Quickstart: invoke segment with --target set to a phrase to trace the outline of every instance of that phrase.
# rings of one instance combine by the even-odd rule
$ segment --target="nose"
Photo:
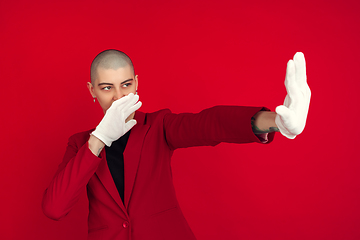
[[[123,97],[124,95],[121,90],[122,89],[117,89],[114,93],[114,98],[113,96],[114,100],[114,101],[119,99]]]

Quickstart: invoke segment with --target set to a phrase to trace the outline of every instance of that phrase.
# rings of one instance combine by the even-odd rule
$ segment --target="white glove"
[[[297,52],[294,56],[293,60],[289,60],[287,66],[286,72],[285,85],[287,92],[283,105],[278,106],[275,110],[277,114],[275,120],[275,122],[279,129],[282,134],[289,139],[293,139],[302,132],[305,126],[310,102],[311,91],[307,83],[306,70],[305,58],[303,53]]]
[[[132,128],[136,124],[136,120],[132,119],[125,123],[126,118],[140,108],[142,104],[139,100],[139,96],[131,93],[113,102],[109,109],[106,112],[103,118],[99,124],[96,128],[91,134],[98,138],[103,142],[109,147],[111,146],[112,142],[117,140]]]

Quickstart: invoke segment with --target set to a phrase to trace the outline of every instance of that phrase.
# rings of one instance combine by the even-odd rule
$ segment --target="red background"
[[[208,107],[221,104],[266,106],[272,109],[283,102],[286,92],[283,84],[287,60],[297,51],[304,52],[307,62],[308,83],[312,91],[312,97],[306,130],[294,140],[288,140],[277,133],[275,141],[269,145],[253,144],[242,145],[222,144],[218,146],[176,150],[173,159],[174,182],[182,209],[198,240],[233,239],[360,239],[360,206],[359,155],[356,149],[359,143],[359,104],[360,1],[237,1],[233,0],[199,1],[91,1],[15,1],[0,1],[0,22],[1,134],[2,152],[0,174],[1,199],[0,216],[0,239],[85,239],[87,230],[87,212],[85,191],[80,201],[66,217],[57,222],[46,218],[41,211],[42,194],[53,176],[65,150],[68,137],[74,133],[95,127],[102,117],[102,112],[98,104],[94,104],[86,87],[91,61],[102,50],[112,48],[123,50],[132,57],[139,80],[139,94],[143,104],[142,111],[153,111],[167,107],[176,112],[196,112]]]

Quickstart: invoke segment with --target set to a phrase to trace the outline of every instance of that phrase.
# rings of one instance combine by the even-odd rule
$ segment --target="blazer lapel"
[[[126,215],[128,214],[127,213],[123,203],[121,199],[115,184],[110,172],[109,168],[107,164],[106,156],[105,152],[105,148],[100,152],[100,157],[102,157],[102,160],[98,167],[98,168],[95,173],[111,196],[120,207],[124,213]]]
[[[124,153],[124,162],[125,186],[124,198],[125,204],[125,208],[127,208],[129,203],[137,172],[141,154],[141,152],[144,140],[150,126],[145,123],[145,113],[139,112],[138,111],[135,113],[135,117],[137,124],[132,128]]]

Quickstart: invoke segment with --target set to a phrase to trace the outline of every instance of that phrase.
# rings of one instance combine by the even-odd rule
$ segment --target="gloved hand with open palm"
[[[287,66],[285,82],[285,86],[287,91],[287,94],[283,105],[278,106],[275,110],[277,114],[275,120],[275,122],[279,129],[282,134],[289,139],[293,139],[302,132],[305,126],[310,102],[311,92],[309,87],[307,83],[306,68],[304,54],[298,51],[294,56],[293,60],[289,60]]]

